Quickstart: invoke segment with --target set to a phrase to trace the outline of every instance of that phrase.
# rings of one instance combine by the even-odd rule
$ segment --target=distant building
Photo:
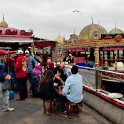
[[[59,35],[59,36],[54,40],[58,42],[58,44],[63,44],[65,40],[65,38]]]

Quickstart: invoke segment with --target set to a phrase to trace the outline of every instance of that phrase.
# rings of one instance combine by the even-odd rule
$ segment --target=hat
[[[8,51],[8,54],[12,54],[17,52],[16,51]]]
[[[29,54],[29,51],[27,50],[24,52]]]
[[[48,62],[48,65],[49,69],[53,70],[54,68],[54,63],[52,62]]]
[[[22,50],[18,50],[17,53],[18,54],[23,54],[23,51]]]
[[[0,50],[0,55],[7,55],[9,53],[4,50]]]

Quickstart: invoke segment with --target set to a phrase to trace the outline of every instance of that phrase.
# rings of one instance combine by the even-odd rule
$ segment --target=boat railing
[[[79,74],[81,74],[83,78],[83,84],[91,88],[96,89],[101,89],[102,87],[102,80],[106,79],[114,81],[121,83],[124,83],[124,73],[121,73],[107,70],[103,70],[102,67],[89,68],[89,67],[78,66],[79,70]],[[68,66],[66,67],[70,69],[71,67],[72,66]]]

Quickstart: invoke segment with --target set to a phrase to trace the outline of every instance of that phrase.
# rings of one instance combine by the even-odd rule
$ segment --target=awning
[[[33,42],[33,38],[25,37],[0,37],[0,42],[11,43],[20,43],[18,42],[25,43],[29,43]]]
[[[45,41],[43,42],[35,43],[35,46],[39,48],[47,47],[51,46],[55,46],[56,44],[56,42],[50,41]]]
[[[32,40],[27,40],[23,41],[25,40],[21,40],[19,41],[20,40],[15,41],[15,40],[10,41],[9,39],[9,41],[7,40],[2,41],[4,40],[0,40],[0,42],[13,43],[20,43],[18,42],[25,43],[30,43],[34,41]]]

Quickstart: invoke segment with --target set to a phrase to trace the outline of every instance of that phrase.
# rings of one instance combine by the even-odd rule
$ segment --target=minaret
[[[115,34],[116,32],[116,21],[115,23]]]
[[[4,20],[4,12],[3,14],[3,22]]]
[[[75,33],[75,28],[74,30],[74,35]]]
[[[92,25],[93,23],[93,17],[91,17],[92,21]]]
[[[97,30],[98,34],[98,41],[100,37],[100,35],[99,24],[99,19],[98,22],[98,32]]]

